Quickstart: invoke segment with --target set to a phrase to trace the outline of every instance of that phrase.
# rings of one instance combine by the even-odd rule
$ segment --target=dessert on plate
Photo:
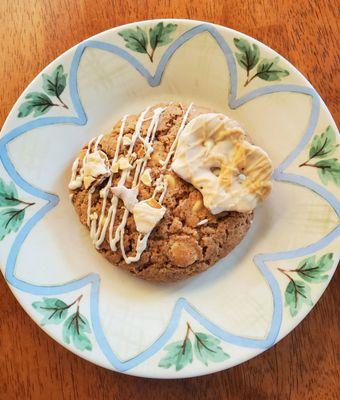
[[[181,280],[205,270],[227,255],[245,236],[253,219],[253,211],[257,204],[268,196],[271,189],[272,164],[266,152],[253,144],[239,123],[222,114],[192,104],[168,103],[147,108],[137,115],[126,115],[115,125],[110,133],[93,138],[83,148],[73,164],[69,187],[73,204],[81,222],[88,227],[95,248],[111,263],[143,279],[166,282]]]

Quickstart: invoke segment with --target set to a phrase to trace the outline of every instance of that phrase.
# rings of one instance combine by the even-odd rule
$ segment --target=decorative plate
[[[19,98],[3,127],[0,142],[0,264],[8,284],[26,311],[49,335],[77,355],[106,368],[139,376],[159,378],[191,377],[230,368],[268,349],[288,333],[308,314],[327,286],[337,265],[340,245],[338,220],[340,183],[339,134],[331,115],[315,90],[293,66],[275,52],[253,38],[221,26],[189,20],[152,20],[121,26],[99,34],[67,51],[39,74]],[[207,106],[240,121],[256,143],[267,150],[275,166],[273,191],[269,199],[256,209],[254,222],[250,231],[239,246],[213,268],[195,277],[177,284],[154,284],[139,280],[112,266],[94,250],[85,227],[81,226],[71,204],[67,187],[72,162],[80,147],[95,135],[108,132],[115,121],[125,114],[138,112],[148,105],[170,100]]]

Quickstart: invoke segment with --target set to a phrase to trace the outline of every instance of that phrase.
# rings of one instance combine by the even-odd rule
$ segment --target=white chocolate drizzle
[[[79,163],[79,157],[74,160],[72,167],[72,174],[70,182],[68,187],[72,190],[75,190],[81,187],[82,185],[82,181],[83,179],[81,175],[77,175],[77,171]]]
[[[188,116],[193,105],[193,103],[191,103],[188,108],[182,120],[181,124],[174,141],[173,142],[171,146],[167,156],[165,160],[164,160],[162,164],[163,164],[162,170],[165,170],[167,166],[177,147],[178,142],[180,135],[182,132],[184,128],[188,118]]]
[[[156,225],[163,216],[166,210],[162,205],[167,191],[167,180],[164,174],[171,159],[175,152],[179,137],[186,124],[192,105],[191,103],[183,116],[180,127],[165,159],[162,166],[162,172],[156,180],[152,181],[147,163],[153,151],[153,144],[161,115],[166,108],[154,108],[152,117],[145,118],[150,108],[146,108],[140,115],[137,121],[134,132],[131,136],[124,136],[127,115],[122,118],[119,135],[118,135],[114,157],[111,161],[110,172],[106,186],[99,191],[101,199],[101,208],[98,216],[97,212],[92,212],[92,196],[98,184],[96,180],[89,189],[87,209],[87,224],[90,229],[90,235],[96,248],[99,249],[107,235],[111,251],[116,252],[118,243],[122,255],[126,263],[136,262],[140,259],[141,255],[146,248],[148,239],[153,228],[149,231],[139,232],[134,256],[127,256],[124,244],[124,234],[129,214],[133,212],[135,206],[141,210],[140,204],[149,200],[138,201],[139,187],[141,182],[154,188],[151,199],[159,204],[160,210],[156,212],[157,216],[148,216],[150,222]],[[74,191],[84,184],[84,168],[90,154],[96,152],[103,136],[97,138],[92,150],[91,149],[94,139],[89,142],[87,150],[82,162],[82,166],[79,170],[79,158],[73,163],[72,174],[69,188]],[[118,203],[120,199],[124,205],[124,211],[120,222],[114,232]],[[144,156],[139,159],[134,151],[137,140],[143,144]],[[143,123],[151,119],[151,121],[145,136],[141,135]],[[116,173],[122,174],[116,186],[112,187],[112,180]],[[133,170],[132,186],[128,188],[125,185]],[[124,157],[120,157],[120,150],[124,147],[129,149]],[[106,213],[109,192],[112,194],[110,205]],[[140,226],[147,226],[141,221]],[[158,200],[154,199],[159,196]]]
[[[91,146],[95,138],[93,138],[89,141],[86,153],[83,160],[83,165],[80,169],[79,174],[77,174],[77,170],[79,165],[79,156],[74,162],[72,168],[72,174],[71,179],[69,185],[69,189],[74,190],[75,190],[81,187],[83,183],[84,170],[84,166],[86,162],[88,155],[89,155]]]

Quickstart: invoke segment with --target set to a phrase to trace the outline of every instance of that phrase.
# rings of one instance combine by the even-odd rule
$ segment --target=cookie
[[[192,185],[181,178],[170,168],[176,149],[181,131],[194,118],[209,111],[194,105],[184,106],[178,103],[156,105],[145,110],[141,114],[124,116],[113,128],[111,132],[93,139],[83,148],[73,165],[70,185],[72,202],[82,224],[88,227],[96,249],[113,265],[123,269],[140,278],[153,281],[166,282],[182,280],[205,270],[212,266],[238,245],[249,229],[253,218],[253,212],[226,211],[213,214],[205,205],[201,192]]]

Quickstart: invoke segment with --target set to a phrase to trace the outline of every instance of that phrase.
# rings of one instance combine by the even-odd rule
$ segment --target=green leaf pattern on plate
[[[291,280],[288,285],[285,291],[285,300],[286,304],[289,308],[292,317],[296,316],[298,312],[301,308],[304,303],[310,306],[314,305],[313,304],[311,298],[311,292],[310,287],[305,284],[305,282],[298,280]]]
[[[19,112],[18,117],[20,118],[25,117],[32,113],[33,113],[33,117],[37,117],[44,114],[48,112],[50,108],[54,105],[52,101],[46,94],[39,92],[31,92],[25,96],[26,102],[22,103],[19,108]]]
[[[334,129],[329,125],[324,132],[319,135],[315,135],[312,141],[311,146],[309,152],[309,157],[310,157],[308,161],[316,157],[323,158],[333,153],[338,146],[340,146],[336,144],[336,137]]]
[[[300,262],[297,267],[296,271],[301,278],[308,282],[320,283],[328,279],[328,275],[324,273],[329,271],[333,264],[333,253],[328,253],[324,255],[317,261],[315,256],[310,257]]]
[[[219,339],[207,333],[197,332],[193,331],[189,323],[187,321],[187,327],[186,334],[183,340],[181,340],[171,343],[164,347],[164,350],[168,353],[159,362],[158,366],[167,369],[174,366],[176,371],[179,371],[193,362],[194,354],[196,359],[208,367],[208,362],[219,362],[227,360],[230,356],[222,350]],[[191,339],[194,344],[193,346]],[[191,334],[192,339],[190,337]]]
[[[322,160],[315,163],[319,177],[323,184],[326,185],[330,182],[333,182],[336,186],[340,187],[340,162],[335,158],[331,158],[333,159]]]
[[[288,71],[278,66],[278,62],[280,61],[279,57],[275,57],[275,58],[271,60],[269,59],[262,59],[258,65],[257,67],[257,71],[256,76],[260,78],[261,79],[268,81],[273,81],[280,80],[285,77],[289,75]]]
[[[42,88],[45,93],[41,92],[30,92],[25,97],[25,101],[20,105],[19,109],[18,118],[24,118],[31,114],[34,118],[40,116],[46,113],[53,107],[62,107],[68,109],[68,107],[60,97],[66,86],[66,80],[67,76],[64,72],[63,66],[59,65],[54,70],[51,75],[46,74],[42,74],[43,83]],[[56,98],[57,103],[52,100],[49,96],[57,97]]]
[[[60,96],[64,90],[66,86],[66,82],[67,74],[64,73],[63,66],[59,65],[52,73],[51,75],[43,74],[42,73],[43,83],[43,90],[48,94],[52,96],[56,96],[59,99]]]
[[[170,23],[164,26],[163,22],[159,22],[155,27],[149,29],[150,45],[152,49],[154,49],[158,46],[164,46],[171,43],[173,39],[169,36],[176,30],[177,26],[178,25]]]
[[[308,167],[315,168],[322,183],[326,185],[331,182],[340,188],[340,163],[338,158],[326,158],[335,152],[339,145],[336,142],[336,134],[334,130],[331,126],[328,126],[325,131],[320,134],[314,136],[309,150],[309,157],[306,161],[299,165],[299,167]],[[310,161],[315,159],[319,159],[319,161],[313,162]]]
[[[88,336],[91,332],[90,324],[85,316],[80,313],[80,302],[83,296],[82,294],[78,298],[68,305],[63,301],[57,298],[49,298],[45,297],[40,301],[33,302],[32,306],[43,318],[40,323],[43,326],[49,324],[55,324],[55,325],[63,323],[62,330],[62,337],[64,342],[68,344],[72,343],[75,348],[81,351],[85,350],[92,351],[92,344]],[[67,318],[69,311],[76,304],[76,310]]]
[[[12,232],[17,232],[24,218],[25,212],[25,210],[16,209],[10,208],[5,208],[7,209],[0,210],[0,240],[3,240],[6,235]]]
[[[125,46],[130,49],[137,52],[142,53],[147,53],[147,49],[148,41],[147,35],[145,31],[137,26],[136,30],[132,29],[126,29],[119,32],[119,35],[123,38],[126,43]]]
[[[247,76],[249,76],[249,71],[253,69],[259,61],[260,53],[258,46],[255,44],[249,45],[248,41],[238,38],[234,38],[234,43],[240,52],[241,53],[235,53],[236,58],[240,66],[247,71]]]
[[[260,62],[260,50],[256,44],[250,44],[247,40],[240,38],[234,38],[234,45],[240,51],[235,53],[236,59],[238,63],[242,68],[246,70],[246,80],[243,86],[246,86],[252,81],[256,78],[259,78],[266,81],[277,81],[289,75],[289,71],[279,66],[278,64],[280,60],[278,56],[272,59],[263,58]],[[256,73],[250,76],[250,71],[254,69],[257,65]]]
[[[122,30],[118,34],[124,39],[126,47],[136,52],[143,53],[148,55],[150,61],[153,62],[154,55],[155,51],[158,47],[164,46],[172,42],[173,38],[170,36],[176,29],[178,25],[171,23],[164,25],[163,21],[158,23],[158,24],[150,28],[148,33],[143,29],[137,26],[136,30],[131,28]]]
[[[17,199],[18,195],[17,190],[13,182],[6,184],[4,180],[0,178],[0,207],[9,206],[15,206],[19,204],[21,202]]]
[[[163,368],[169,368],[175,365],[175,370],[178,371],[182,369],[193,361],[193,356],[192,345],[191,340],[187,338],[183,341],[177,341],[168,345],[164,347],[164,350],[168,352],[166,356],[161,359],[158,365]]]
[[[311,288],[307,283],[322,283],[330,277],[326,273],[331,269],[334,263],[333,253],[326,253],[318,259],[314,255],[303,260],[299,263],[296,269],[285,269],[279,268],[278,270],[284,274],[289,280],[289,282],[284,293],[285,297],[285,305],[289,307],[289,310],[292,317],[296,316],[304,304],[311,306],[313,305],[311,297]],[[296,274],[304,280],[295,279],[293,274]]]
[[[78,311],[73,314],[69,316],[69,317],[65,322],[62,330],[63,340],[68,344],[72,342],[75,347],[80,351],[87,350],[92,351],[92,345],[87,335],[89,333],[91,333],[90,325],[88,321],[85,316],[81,314]]]
[[[37,310],[44,318],[40,322],[42,326],[49,324],[59,324],[64,321],[68,313],[69,306],[61,300],[57,298],[48,298],[44,297],[42,301],[33,302],[32,304],[33,308]]]
[[[17,190],[13,182],[6,183],[1,177],[0,180],[0,241],[4,239],[7,235],[13,232],[17,232],[21,225],[24,219],[26,209],[34,204],[19,199]],[[15,206],[21,206],[18,208]]]
[[[208,361],[219,362],[227,360],[230,356],[223,351],[220,345],[220,340],[214,336],[201,332],[195,333],[195,340],[194,349],[196,358],[208,367]]]

